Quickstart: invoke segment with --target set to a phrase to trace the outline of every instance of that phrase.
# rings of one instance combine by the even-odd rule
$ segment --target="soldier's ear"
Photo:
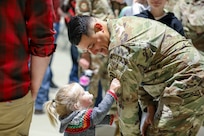
[[[94,30],[95,32],[102,31],[103,31],[103,27],[100,23],[96,23],[94,26]]]

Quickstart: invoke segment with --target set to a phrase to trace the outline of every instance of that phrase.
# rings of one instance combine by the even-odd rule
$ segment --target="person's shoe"
[[[35,109],[34,114],[39,115],[44,114],[44,111],[43,110],[39,110]]]
[[[51,79],[50,86],[52,88],[58,88],[58,87]]]

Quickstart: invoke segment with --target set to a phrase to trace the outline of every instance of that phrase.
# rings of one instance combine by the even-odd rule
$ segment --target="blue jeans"
[[[48,67],[45,74],[40,88],[36,99],[35,102],[35,109],[38,110],[43,110],[43,104],[47,101],[49,100],[49,96],[50,80],[51,77],[50,72],[51,70],[49,66]]]
[[[55,40],[54,43],[56,44],[59,33],[60,24],[61,23],[57,22],[53,24],[54,26],[54,28],[56,32],[54,36]],[[50,68],[51,66],[51,65],[53,57],[54,54],[52,54],[49,65]],[[51,81],[53,76],[52,68],[50,71]]]
[[[54,36],[55,40],[55,44],[56,43],[59,33],[60,24],[61,23],[57,22],[55,23],[54,24],[54,28],[56,32]]]
[[[79,82],[78,71],[78,55],[79,55],[77,47],[75,45],[71,45],[71,53],[72,65],[73,63],[72,68],[70,72],[69,79],[69,83],[75,82]]]
[[[102,89],[102,85],[100,80],[98,83],[98,95],[96,99],[95,104],[94,106],[97,107],[100,102],[101,102],[103,98],[102,95],[103,90]]]

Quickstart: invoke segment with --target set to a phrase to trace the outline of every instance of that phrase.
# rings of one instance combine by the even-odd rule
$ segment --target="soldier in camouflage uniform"
[[[192,44],[191,42],[166,25],[156,21],[133,16],[110,20],[106,22],[100,20],[92,17],[82,16],[84,17],[77,16],[71,20],[68,26],[68,33],[70,42],[76,45],[83,50],[86,50],[94,54],[102,54],[109,57],[108,66],[109,76],[118,78],[122,84],[118,94],[119,99],[118,108],[121,134],[125,136],[140,136],[138,114],[138,99],[144,111],[146,108],[148,113],[143,128],[143,135],[145,132],[147,136],[195,136],[198,132],[204,118],[204,62],[204,58]]]
[[[196,48],[202,51],[204,51],[204,0],[179,0],[175,6],[173,11],[177,17],[177,18],[181,20],[183,27],[184,25],[185,36],[190,39],[191,39]]]

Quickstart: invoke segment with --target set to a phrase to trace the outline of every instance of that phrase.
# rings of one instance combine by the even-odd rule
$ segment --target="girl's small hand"
[[[119,80],[116,78],[114,78],[111,83],[110,88],[111,91],[112,89],[115,93],[118,89],[118,87],[119,89],[121,85]]]
[[[116,113],[115,115],[114,113],[114,121],[118,121],[119,117],[120,116]]]

